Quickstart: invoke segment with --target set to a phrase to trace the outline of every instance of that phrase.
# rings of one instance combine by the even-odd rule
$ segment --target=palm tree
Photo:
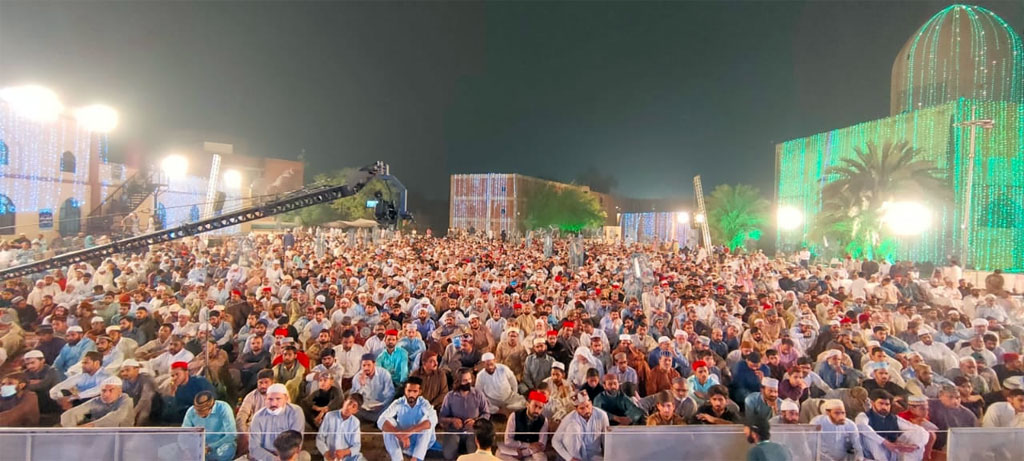
[[[812,228],[810,238],[815,241],[822,240],[830,247],[833,242],[855,256],[874,257],[882,245],[885,234],[881,224],[884,204],[894,201],[919,201],[937,204],[948,200],[950,193],[942,171],[921,157],[921,151],[914,148],[906,141],[882,143],[881,147],[871,143],[866,144],[866,149],[854,148],[854,157],[841,159],[839,164],[828,168],[825,172],[826,178],[831,180],[821,189],[821,209]]]
[[[720,185],[716,187],[708,198],[707,203],[708,214],[707,219],[710,231],[714,240],[725,244],[732,250],[746,246],[748,240],[759,240],[761,233],[761,226],[766,222],[770,205],[768,201],[762,198],[758,189],[748,185],[739,184],[734,186],[726,185]]]

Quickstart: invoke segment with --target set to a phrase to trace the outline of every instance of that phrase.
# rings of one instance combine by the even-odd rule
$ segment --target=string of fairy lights
[[[481,232],[491,231],[497,234],[503,230],[511,233],[517,229],[519,192],[517,185],[517,175],[490,173],[488,174],[466,174],[452,175],[450,185],[451,202],[450,209],[450,227],[458,229],[468,229],[473,228]]]
[[[623,240],[635,242],[668,242],[675,241],[682,245],[686,245],[690,240],[695,238],[694,231],[691,227],[688,219],[681,223],[679,217],[680,213],[674,212],[636,212],[634,213],[621,213],[620,218],[620,226]]]

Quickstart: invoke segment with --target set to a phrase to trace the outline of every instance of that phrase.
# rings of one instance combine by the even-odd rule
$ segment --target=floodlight
[[[26,85],[22,86],[11,87],[0,90],[0,98],[8,102],[17,114],[35,121],[46,122],[56,120],[63,110],[63,106],[55,92],[47,88],[37,85]]]
[[[164,158],[161,163],[161,169],[169,178],[176,179],[184,178],[187,174],[188,165],[189,163],[187,158],[178,154],[173,154]]]
[[[923,204],[918,202],[885,202],[881,208],[882,214],[882,220],[893,234],[906,236],[915,235],[919,235],[930,227],[932,216],[931,210]]]
[[[803,223],[803,213],[795,207],[788,205],[783,205],[778,208],[777,213],[777,225],[780,230],[793,230],[799,228]]]

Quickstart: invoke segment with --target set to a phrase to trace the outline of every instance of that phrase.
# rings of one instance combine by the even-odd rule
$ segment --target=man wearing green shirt
[[[770,441],[770,424],[767,419],[759,418],[754,418],[747,422],[744,430],[747,440],[752,446],[748,452],[747,457],[747,461],[792,461],[792,456],[787,448],[780,444]]]

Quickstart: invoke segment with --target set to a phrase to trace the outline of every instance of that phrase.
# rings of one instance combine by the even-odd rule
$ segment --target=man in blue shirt
[[[393,399],[395,392],[395,388],[389,372],[382,368],[376,366],[376,357],[370,353],[366,353],[361,359],[361,372],[353,376],[351,392],[363,395],[364,401],[358,415],[360,419],[371,423],[377,421],[381,412]]]
[[[326,461],[366,461],[361,453],[360,426],[360,420],[355,416],[363,402],[362,394],[350,394],[343,404],[341,409],[328,412],[323,421],[316,437],[316,446]]]
[[[67,373],[68,369],[74,365],[80,362],[85,352],[96,350],[94,342],[88,338],[84,336],[83,329],[76,325],[68,328],[66,334],[66,343],[61,349],[53,365],[62,375]]]
[[[397,347],[398,341],[398,331],[394,329],[390,329],[385,332],[385,349],[377,356],[376,361],[377,366],[388,371],[391,376],[394,387],[399,387],[405,381],[409,374],[409,360],[407,351],[403,348]]]
[[[236,451],[236,427],[234,415],[230,406],[225,402],[216,400],[214,393],[209,391],[202,391],[195,396],[193,406],[187,410],[182,424],[182,428],[204,428],[206,435],[206,452],[205,460],[210,461],[226,461],[234,459]]]
[[[759,392],[761,385],[761,380],[765,377],[771,375],[770,371],[767,366],[761,363],[761,357],[759,352],[755,350],[751,352],[740,362],[736,364],[735,369],[732,386],[732,399],[738,403],[744,402],[748,394]]]
[[[435,435],[434,428],[437,424],[437,414],[430,402],[420,396],[422,381],[418,376],[410,377],[406,385],[404,398],[396,400],[381,414],[377,422],[378,428],[384,433],[383,438],[385,447],[392,461],[402,461],[404,453],[417,461],[423,460],[429,447],[435,442]]]

